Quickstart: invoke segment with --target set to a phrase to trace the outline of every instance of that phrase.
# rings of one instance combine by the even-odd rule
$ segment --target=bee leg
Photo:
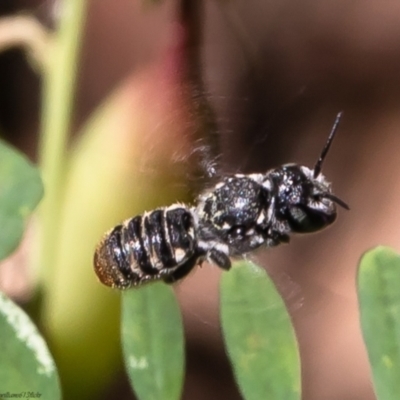
[[[194,256],[181,265],[178,266],[175,271],[168,275],[162,278],[164,282],[168,284],[172,284],[177,281],[183,278],[190,273],[190,272],[199,262],[199,258],[198,256]]]
[[[220,268],[224,270],[229,270],[231,267],[231,262],[229,257],[224,253],[216,249],[212,249],[207,252],[207,257],[212,263],[216,265]]]

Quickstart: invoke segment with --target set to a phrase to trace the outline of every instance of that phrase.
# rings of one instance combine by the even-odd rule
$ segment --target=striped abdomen
[[[101,282],[109,286],[121,289],[139,285],[149,281],[162,279],[168,282],[172,282],[180,278],[182,274],[177,271],[182,268],[188,271],[197,263],[199,257],[197,253],[194,220],[191,210],[181,206],[174,205],[170,207],[158,209],[152,211],[125,221],[108,232],[98,246],[95,253],[94,260],[95,270]]]

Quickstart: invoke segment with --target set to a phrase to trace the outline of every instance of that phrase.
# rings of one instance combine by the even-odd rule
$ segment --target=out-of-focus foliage
[[[394,400],[399,398],[400,388],[400,269],[400,256],[389,247],[379,247],[367,252],[362,258],[359,266],[358,279],[358,293],[360,306],[361,322],[364,339],[367,347],[376,394],[379,400]]]
[[[0,397],[3,398],[2,394],[18,395],[22,398],[40,398],[57,400],[62,398],[56,366],[44,340],[28,316],[16,305],[9,299],[4,294],[0,293],[0,382],[1,388],[0,393]]]
[[[0,248],[0,259],[5,258],[16,248],[20,241],[25,227],[26,219],[37,205],[42,197],[43,193],[43,187],[39,172],[27,159],[27,158],[12,148],[4,142],[0,140]]]
[[[179,307],[175,298],[172,288],[162,283],[155,283],[136,290],[127,291],[123,295],[123,305],[121,325],[123,349],[126,369],[132,385],[139,399],[144,400],[156,399],[179,400],[182,392],[184,369],[184,342],[183,329]]]
[[[229,272],[223,274],[221,285],[221,320],[226,347],[234,370],[237,382],[243,395],[246,400],[268,399],[297,400],[301,398],[300,363],[296,339],[290,319],[282,299],[264,270],[254,264],[242,261],[235,264]]]
[[[119,294],[102,287],[96,280],[92,267],[92,257],[95,245],[105,231],[127,217],[159,206],[187,200],[191,169],[196,167],[185,159],[213,129],[214,123],[198,82],[183,80],[197,75],[200,69],[179,46],[168,52],[167,57],[156,65],[131,75],[92,114],[71,147],[69,143],[79,56],[87,4],[85,0],[62,1],[59,24],[51,35],[39,29],[39,47],[28,46],[43,75],[42,130],[40,138],[40,161],[46,188],[46,197],[40,213],[41,243],[35,263],[40,270],[38,281],[43,292],[40,324],[45,330],[59,367],[66,399],[90,399],[105,389],[120,366],[119,330],[121,326],[126,367],[135,391],[141,399],[178,399],[182,388],[184,361],[184,349],[181,317],[171,289],[160,283],[124,293],[122,320],[119,313]],[[264,270],[249,263],[239,263],[223,276],[221,286],[221,319],[226,346],[240,390],[247,400],[265,398],[291,400],[300,399],[300,365],[297,345],[292,326],[283,302]],[[400,391],[398,382],[400,357],[398,330],[399,257],[389,250],[381,248],[363,257],[359,275],[359,291],[362,325],[373,371],[376,390],[380,400],[394,400]],[[56,370],[46,346],[27,317],[12,302],[0,295],[0,384],[7,383],[5,390],[19,392],[23,385],[49,399],[57,399],[60,395]],[[0,259],[9,254],[19,242],[26,218],[40,199],[43,190],[37,171],[22,156],[0,143]],[[157,5],[165,0],[146,0],[144,4]],[[178,33],[184,31],[182,21],[174,25]],[[175,43],[183,44],[187,38],[178,36]],[[186,71],[187,65],[195,66],[193,71]],[[197,31],[190,39],[202,36]]]

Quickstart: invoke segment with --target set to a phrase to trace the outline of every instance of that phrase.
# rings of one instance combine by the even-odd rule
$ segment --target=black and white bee
[[[229,270],[231,266],[231,257],[241,256],[262,246],[270,247],[289,242],[291,233],[309,233],[318,231],[332,224],[337,217],[336,204],[348,210],[347,205],[332,193],[331,185],[321,172],[322,165],[331,145],[341,117],[339,113],[320,156],[313,169],[295,164],[287,164],[264,173],[240,174],[222,177],[215,186],[201,193],[197,198],[194,206],[176,204],[151,211],[127,220],[107,232],[96,248],[94,259],[95,272],[103,284],[120,289],[124,289],[157,280],[172,283],[186,276],[195,266],[200,265],[205,261],[212,263],[225,270]]]

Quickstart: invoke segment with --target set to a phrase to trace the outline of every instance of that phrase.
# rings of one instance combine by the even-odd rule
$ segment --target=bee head
[[[277,170],[276,175],[279,179],[278,184],[278,209],[281,215],[287,220],[290,227],[293,232],[302,233],[306,233],[318,231],[328,226],[334,222],[337,215],[336,204],[348,210],[348,205],[332,193],[331,185],[321,172],[323,162],[327,154],[337,129],[342,113],[338,113],[335,122],[327,141],[315,166],[313,169],[303,166],[288,164]]]

